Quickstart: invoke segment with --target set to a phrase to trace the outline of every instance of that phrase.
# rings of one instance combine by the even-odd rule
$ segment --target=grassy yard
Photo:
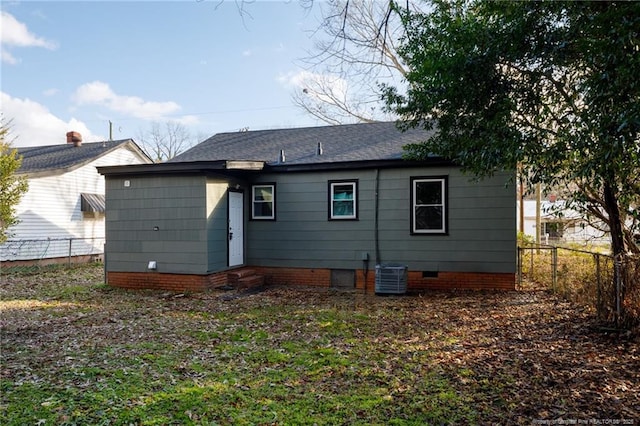
[[[0,303],[2,331],[0,425],[107,424],[165,425],[170,424],[274,424],[361,425],[380,424],[531,424],[538,420],[610,421],[636,425],[640,420],[640,339],[636,333],[607,333],[591,320],[591,313],[543,291],[500,293],[439,293],[407,297],[388,297],[317,290],[275,287],[253,294],[217,291],[182,295],[149,291],[126,291],[103,286],[100,267],[86,267],[27,276],[0,275]]]

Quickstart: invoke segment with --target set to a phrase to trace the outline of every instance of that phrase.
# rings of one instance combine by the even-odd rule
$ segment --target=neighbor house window
[[[357,219],[357,181],[329,181],[329,219],[333,220],[348,219]]]
[[[252,188],[252,219],[271,220],[275,219],[275,184],[265,184],[263,185],[254,185]]]
[[[421,234],[443,234],[447,233],[447,181],[446,177],[422,177],[418,178],[412,178],[411,182],[412,214],[412,233]]]
[[[564,234],[564,224],[561,222],[542,222],[542,235],[547,236],[551,239],[557,240],[562,238]]]

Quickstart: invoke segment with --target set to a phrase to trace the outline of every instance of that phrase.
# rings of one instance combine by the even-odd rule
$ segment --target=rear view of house
[[[424,140],[431,134],[420,130],[400,132],[392,122],[217,134],[167,163],[98,168],[106,178],[106,266],[108,284],[122,287],[202,290],[226,282],[228,272],[250,268],[276,284],[352,288],[376,291],[376,270],[404,270],[407,291],[456,288],[513,289],[515,284],[516,256],[514,172],[504,172],[480,181],[473,181],[451,162],[435,157],[420,162],[402,159],[402,146]]]

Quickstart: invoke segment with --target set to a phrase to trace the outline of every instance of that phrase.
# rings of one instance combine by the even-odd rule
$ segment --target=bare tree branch
[[[163,162],[169,160],[188,149],[195,142],[187,129],[183,124],[173,121],[167,121],[163,124],[154,121],[147,132],[141,132],[140,137],[140,141],[143,148],[152,159],[156,162]]]
[[[380,83],[389,82],[399,85],[408,71],[396,51],[396,46],[404,30],[390,2],[374,2],[363,0],[332,0],[321,4],[323,8],[323,19],[319,27],[314,33],[314,37],[318,39],[313,49],[306,58],[302,59],[308,70],[308,75],[314,77],[298,84],[292,96],[293,102],[309,114],[329,124],[342,124],[348,122],[369,122],[392,119],[392,115],[384,112],[381,96]]]

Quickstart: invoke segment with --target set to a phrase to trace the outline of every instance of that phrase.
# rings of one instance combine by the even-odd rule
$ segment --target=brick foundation
[[[431,278],[424,278],[421,271],[408,271],[407,284],[407,291],[410,293],[416,293],[433,290],[515,290],[516,278],[515,273],[484,273],[462,272],[439,272],[437,277]],[[367,275],[366,283],[362,271],[357,271],[357,280],[356,287],[360,289],[365,289],[367,293],[375,293],[375,270],[370,270]]]
[[[208,275],[178,274],[169,274],[153,272],[107,272],[107,283],[111,286],[130,289],[152,289],[182,292],[188,291],[193,292],[205,291],[214,287],[225,284],[227,280],[226,272],[220,272]]]
[[[155,289],[180,292],[187,291],[204,291],[227,283],[227,271],[205,275],[167,274],[153,272],[107,272],[107,281],[110,286],[133,289]],[[418,292],[432,290],[451,290],[455,289],[474,290],[514,290],[516,279],[515,273],[482,273],[460,272],[439,272],[437,277],[424,278],[421,271],[409,271],[408,276],[407,288],[408,292]],[[331,284],[331,269],[255,267],[250,267],[256,273],[264,276],[267,284],[299,286],[309,286],[329,288]],[[363,270],[356,270],[356,288],[371,293],[375,293],[375,270],[370,269],[365,277]]]
[[[516,273],[482,273],[460,272],[439,272],[437,278],[423,278],[422,272],[416,271],[409,271],[408,278],[408,291],[438,290],[451,290],[455,289],[470,290],[515,290],[516,278]]]
[[[266,277],[266,282],[270,284],[298,286],[329,287],[330,283],[331,269],[313,268],[314,269],[301,268],[285,268],[263,267],[252,267],[257,273]]]

